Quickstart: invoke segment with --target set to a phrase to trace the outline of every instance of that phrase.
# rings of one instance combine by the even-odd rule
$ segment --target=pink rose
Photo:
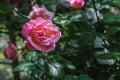
[[[85,2],[84,0],[65,0],[70,3],[70,5],[74,8],[82,8],[84,6]]]
[[[54,16],[54,13],[52,12],[50,12],[46,9],[44,5],[42,5],[42,7],[37,6],[39,5],[35,5],[31,8],[34,9],[30,12],[28,17],[30,20],[35,19],[38,17],[43,17],[41,18],[52,20]]]
[[[53,24],[52,23],[50,20],[46,20],[40,17],[34,20],[31,20],[25,24],[22,30],[22,33],[25,38],[25,43],[27,47],[31,50],[37,50],[45,52],[51,52],[49,51],[54,50],[55,46],[55,43],[58,42],[59,38],[60,39],[61,34],[58,27],[57,27]]]
[[[7,48],[6,47],[4,51],[3,52],[3,53],[5,57],[5,58],[9,59],[13,61],[17,58],[17,49],[15,45],[11,42],[8,42],[8,44],[9,44]]]

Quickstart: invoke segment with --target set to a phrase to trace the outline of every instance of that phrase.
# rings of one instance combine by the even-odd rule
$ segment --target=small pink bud
[[[70,3],[70,5],[74,8],[79,8],[79,9],[83,7],[85,3],[85,1],[83,0],[65,0]]]
[[[8,42],[8,47],[4,49],[3,53],[6,59],[8,59],[14,61],[17,57],[17,49],[15,45],[11,42]]]

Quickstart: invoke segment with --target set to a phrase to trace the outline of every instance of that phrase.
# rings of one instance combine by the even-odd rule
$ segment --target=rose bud
[[[35,5],[31,8],[33,9],[29,14],[28,18],[31,20],[32,19],[36,19],[38,17],[43,17],[41,18],[52,20],[54,16],[54,13],[47,10],[43,4],[42,7],[37,6],[39,5]]]
[[[22,31],[22,33],[25,38],[25,45],[26,45],[28,49],[33,50],[37,50],[45,52],[49,52],[53,50],[54,50],[56,42],[58,42],[58,41],[60,38],[61,34],[58,27],[53,24],[52,24],[51,20],[46,20],[40,17],[34,20],[31,20],[24,25]]]
[[[8,47],[4,49],[3,53],[6,59],[8,59],[14,61],[17,57],[17,49],[15,45],[11,42],[8,42]]]
[[[78,8],[79,9],[83,7],[85,3],[85,1],[83,0],[65,0],[70,3],[70,5],[74,8]]]

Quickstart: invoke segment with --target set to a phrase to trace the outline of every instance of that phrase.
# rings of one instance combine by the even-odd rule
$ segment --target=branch
[[[97,9],[95,3],[96,5],[95,0],[93,0],[93,4],[95,12],[96,13],[97,21],[100,22],[99,17],[97,13]]]

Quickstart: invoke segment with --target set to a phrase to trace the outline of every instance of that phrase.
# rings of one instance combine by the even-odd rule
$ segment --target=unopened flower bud
[[[8,59],[14,61],[17,57],[17,49],[15,45],[11,42],[8,42],[8,47],[4,49],[3,53],[6,59]]]
[[[78,8],[79,9],[83,7],[85,3],[85,1],[83,0],[65,0],[70,3],[70,5],[74,8]]]

